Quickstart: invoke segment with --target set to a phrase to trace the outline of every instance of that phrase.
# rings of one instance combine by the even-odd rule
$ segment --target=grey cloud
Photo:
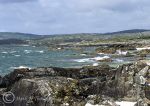
[[[0,3],[17,3],[28,2],[39,1],[37,0],[0,0]]]
[[[24,3],[25,0],[10,0],[14,2],[21,1],[23,2],[21,3],[17,3],[6,5],[8,6],[0,4],[0,31],[6,30],[7,31],[22,32],[42,34],[66,33],[72,33],[101,32],[108,32],[127,29],[146,28],[148,29],[150,27],[149,22],[150,24],[150,16],[149,14],[150,8],[148,5],[150,2],[149,0],[36,0],[39,2],[36,2]],[[35,0],[26,0],[26,2],[29,1],[37,1]],[[4,0],[7,1],[9,0]]]
[[[149,7],[149,5],[146,5],[150,3],[148,0],[139,1],[139,0],[136,1],[132,0],[127,0],[129,1],[125,0],[127,1],[123,1],[115,5],[110,7],[106,7],[106,8],[111,10],[114,11],[125,13],[123,12],[129,12],[127,13],[132,12],[139,11],[147,7]]]

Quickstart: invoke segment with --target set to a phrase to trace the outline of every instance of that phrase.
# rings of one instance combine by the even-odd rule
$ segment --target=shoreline
[[[90,66],[79,68],[68,68],[48,67],[44,67],[31,69],[25,68],[20,69],[16,69],[12,72],[8,74],[3,77],[0,77],[0,97],[4,96],[4,94],[10,92],[14,95],[16,99],[11,103],[4,103],[5,101],[1,97],[0,99],[6,106],[12,105],[18,106],[22,105],[23,106],[27,106],[28,103],[31,106],[42,106],[46,103],[47,106],[89,106],[89,104],[93,105],[93,106],[97,104],[106,106],[108,105],[113,106],[117,106],[118,101],[122,101],[135,102],[135,104],[142,104],[138,106],[142,106],[144,104],[150,105],[150,66],[143,61],[138,61],[138,62],[127,64],[121,65],[116,68],[111,67],[108,65]],[[45,101],[46,97],[50,98]],[[20,100],[17,98],[23,98]],[[114,103],[116,105],[110,105]],[[14,99],[9,99],[12,100]]]

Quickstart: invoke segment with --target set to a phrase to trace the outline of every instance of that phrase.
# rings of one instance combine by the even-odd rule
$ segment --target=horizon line
[[[150,29],[125,29],[125,30],[112,31],[112,32],[103,32],[103,33],[102,32],[81,32],[81,33],[79,32],[79,33],[77,32],[77,33],[55,33],[55,34],[37,34],[37,33],[28,33],[28,32],[16,32],[16,31],[13,32],[13,31],[12,32],[11,31],[9,32],[8,31],[0,31],[0,33],[20,33],[20,34],[30,34],[30,35],[38,35],[38,36],[53,36],[53,35],[76,35],[76,34],[101,34],[101,35],[106,35],[107,34],[119,33],[119,32],[121,33],[121,32],[125,32],[125,31],[133,31],[133,30],[139,30],[140,31],[141,30],[142,32],[145,32],[145,31],[150,31]],[[142,30],[143,30],[143,31]]]

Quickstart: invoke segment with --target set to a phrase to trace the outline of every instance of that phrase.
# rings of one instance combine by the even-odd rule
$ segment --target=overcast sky
[[[27,33],[44,34],[48,34],[81,33],[100,33],[116,31],[128,29],[150,29],[150,0],[0,0],[0,32],[22,32]]]

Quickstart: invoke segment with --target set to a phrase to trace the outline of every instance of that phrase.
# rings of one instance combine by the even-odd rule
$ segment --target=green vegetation
[[[100,44],[107,43],[120,43],[118,42],[125,43],[144,43],[141,41],[148,42],[149,42],[150,38],[150,31],[148,30],[127,30],[125,31],[124,31],[109,33],[102,34],[98,33],[90,33],[72,34],[54,35],[49,35],[51,36],[45,35],[36,35],[32,34],[16,33],[1,32],[0,35],[0,39],[12,39],[12,38],[25,40],[28,41],[29,44],[39,46],[46,46],[54,48],[59,47],[64,47],[69,46],[73,47],[80,46],[91,46],[95,45],[95,46]]]

